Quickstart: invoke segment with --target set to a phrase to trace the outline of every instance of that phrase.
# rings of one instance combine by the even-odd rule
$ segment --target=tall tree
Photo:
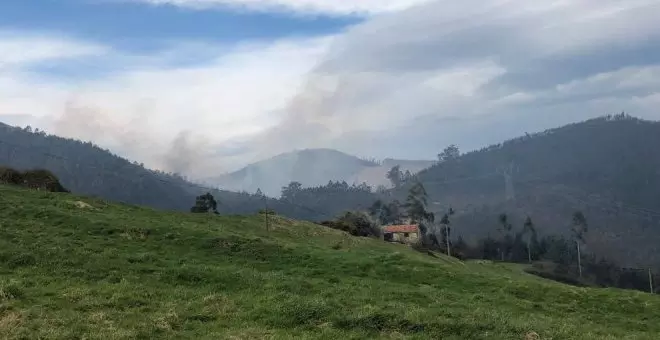
[[[503,213],[499,215],[498,220],[500,225],[498,229],[500,236],[500,249],[501,260],[504,261],[504,252],[508,242],[508,238],[509,234],[512,229],[512,224],[509,222],[507,213]]]
[[[532,262],[531,251],[531,241],[534,237],[536,233],[533,221],[532,220],[528,215],[524,223],[522,233],[525,238],[526,243],[527,247],[528,261],[530,263]]]
[[[580,245],[585,243],[585,237],[588,230],[588,226],[586,218],[581,211],[577,211],[573,214],[572,221],[572,226],[571,230],[575,241],[577,249],[578,265],[579,275],[581,279],[582,276],[581,253]]]
[[[381,200],[377,200],[368,208],[369,215],[377,221],[382,225],[392,224],[396,224],[401,223],[401,214],[400,203],[396,200],[389,203],[385,203]]]
[[[426,221],[433,222],[434,220],[434,214],[427,211],[428,195],[424,187],[421,182],[417,182],[410,188],[405,205],[408,218],[410,218],[412,223],[422,223]]]
[[[370,216],[376,219],[377,222],[382,225],[385,224],[386,206],[383,202],[383,201],[379,199],[375,202],[372,205],[368,210]]]
[[[402,210],[402,204],[398,200],[394,200],[386,205],[386,217],[384,223],[398,224],[402,222],[403,213]]]
[[[387,172],[386,177],[392,184],[394,188],[396,188],[400,187],[403,182],[403,176],[404,176],[401,170],[399,165],[395,165],[397,166],[394,166]]]
[[[443,215],[442,219],[441,219],[440,223],[443,227],[443,240],[446,246],[447,250],[447,255],[451,257],[450,234],[450,226],[451,224],[450,217],[454,214],[454,210],[451,208],[449,208],[449,211]]]
[[[288,186],[282,188],[281,198],[292,201],[296,198],[297,194],[302,190],[302,185],[301,183],[296,181],[291,181]]]
[[[456,159],[460,156],[460,151],[458,147],[454,144],[452,144],[447,147],[440,153],[438,155],[438,161],[443,162]]]

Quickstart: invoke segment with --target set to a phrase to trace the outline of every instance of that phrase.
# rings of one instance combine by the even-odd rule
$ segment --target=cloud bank
[[[658,104],[660,60],[660,4],[656,1],[599,1],[591,0],[535,2],[491,0],[455,2],[437,1],[373,19],[352,29],[336,40],[321,63],[307,78],[331,79],[336,86],[319,94],[315,87],[298,95],[317,106],[299,106],[294,100],[289,107],[290,122],[278,127],[281,135],[289,135],[296,131],[314,131],[312,138],[298,144],[326,144],[364,154],[386,156],[381,150],[387,150],[397,156],[428,157],[448,143],[457,143],[469,149],[521,134],[604,114],[625,111],[645,118],[658,119],[660,114],[653,106]]]
[[[412,2],[389,2],[407,9],[389,11],[376,8],[386,2],[319,2],[309,1],[304,5],[321,12],[320,6],[346,6],[335,13],[354,12],[360,6],[379,14],[337,36],[245,43],[229,49],[203,43],[176,43],[168,50],[145,56],[130,56],[95,43],[67,41],[71,48],[35,47],[36,55],[14,54],[0,71],[0,118],[29,113],[49,131],[96,141],[147,165],[207,177],[282,152],[310,147],[332,147],[367,157],[431,158],[447,144],[455,143],[467,150],[510,137],[600,115],[624,111],[643,118],[660,119],[660,2],[647,0],[582,0],[537,2],[509,0],[432,1],[409,7]],[[86,58],[102,51],[113,57],[107,60],[122,60],[122,67],[103,77],[65,81],[49,78],[27,67],[37,61]],[[201,53],[212,57],[192,65],[180,65],[169,61]],[[245,1],[244,3],[286,5],[289,1]],[[42,46],[62,46],[45,38]],[[0,34],[0,47],[7,41]],[[91,128],[79,122],[93,122]]]

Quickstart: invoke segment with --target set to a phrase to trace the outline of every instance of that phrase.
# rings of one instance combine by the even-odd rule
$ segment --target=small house
[[[416,243],[419,239],[420,236],[419,225],[415,224],[408,224],[406,225],[393,225],[383,226],[382,229],[384,240],[388,242],[396,242],[408,244]]]

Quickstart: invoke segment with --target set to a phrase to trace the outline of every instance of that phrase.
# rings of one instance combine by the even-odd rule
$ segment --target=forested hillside
[[[79,194],[98,196],[111,200],[168,209],[182,210],[188,208],[195,196],[176,183],[180,183],[184,181],[168,174],[151,171],[100,148],[92,143],[48,135],[42,131],[17,128],[2,124],[0,128],[0,164],[18,169],[44,168],[53,172],[60,180],[64,186]]]
[[[356,185],[349,185],[345,182],[334,181],[330,181],[327,185],[304,188],[299,182],[293,182],[282,189],[280,202],[289,202],[299,208],[303,206],[306,208],[304,212],[299,212],[297,216],[303,216],[305,219],[315,221],[325,220],[335,217],[343,212],[351,210],[366,210],[378,199],[381,194],[374,193],[372,188],[366,184]]]
[[[209,190],[219,202],[218,210],[222,213],[244,214],[253,213],[266,207],[294,217],[309,218],[320,216],[309,209],[291,204],[283,200],[268,199],[252,194],[213,190],[196,185],[179,176],[149,169],[135,162],[131,162],[91,143],[47,134],[43,131],[14,127],[0,123],[0,165],[20,170],[47,169],[57,176],[64,187],[77,194],[95,196],[114,201],[147,206],[161,209],[187,211],[195,204],[195,197]]]
[[[497,233],[499,213],[510,214],[515,228],[520,229],[526,216],[533,218],[540,233],[553,234],[569,234],[573,211],[582,211],[588,220],[587,249],[612,256],[624,264],[657,263],[660,259],[656,252],[660,239],[660,156],[657,149],[660,144],[660,123],[641,120],[623,114],[603,117],[519,138],[463,155],[455,159],[447,160],[419,173],[418,178],[424,184],[430,199],[430,209],[436,213],[443,213],[451,206],[457,213],[453,221],[454,231],[469,240]],[[398,189],[395,196],[404,199],[409,184]]]

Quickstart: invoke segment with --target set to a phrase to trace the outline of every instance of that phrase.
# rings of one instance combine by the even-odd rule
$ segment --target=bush
[[[19,299],[23,297],[24,293],[23,289],[19,286],[17,282],[0,282],[0,302],[5,301]]]
[[[346,212],[334,221],[325,221],[320,224],[327,227],[344,231],[354,236],[369,237],[375,237],[377,238],[381,236],[381,230],[377,223],[376,223],[367,215],[361,212]]]
[[[567,274],[558,273],[553,271],[546,271],[534,268],[528,268],[524,271],[530,274],[538,276],[546,279],[555,281],[570,285],[581,287],[594,286],[588,282],[584,282],[577,278],[571,276]]]
[[[0,167],[0,183],[17,185],[21,185],[23,182],[23,175],[18,171],[11,168],[5,167]]]
[[[42,169],[37,169],[21,172],[11,168],[5,167],[0,167],[0,184],[5,184],[16,185],[38,190],[43,190],[53,192],[71,192],[63,187],[56,176],[50,171]]]
[[[39,190],[43,190],[53,192],[68,192],[70,191],[63,187],[56,176],[51,172],[47,170],[39,169],[29,170],[23,173],[24,185],[29,188]]]

